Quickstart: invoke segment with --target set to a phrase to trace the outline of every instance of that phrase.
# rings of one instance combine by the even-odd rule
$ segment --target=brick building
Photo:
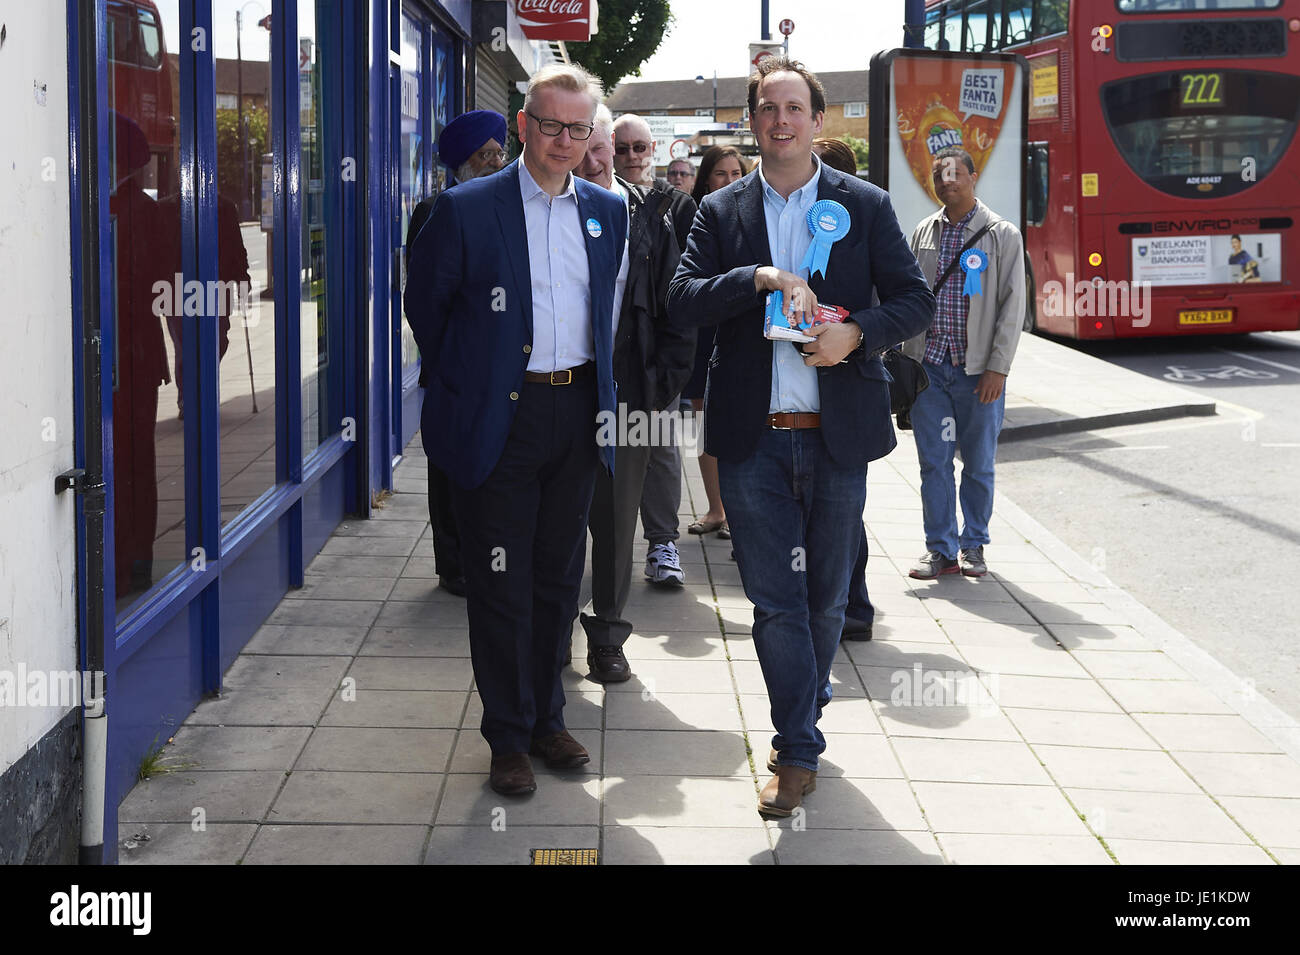
[[[648,82],[626,82],[619,84],[605,101],[615,116],[625,113],[701,117],[710,117],[713,113],[713,79],[710,75],[702,83],[691,79]],[[868,139],[868,70],[827,72],[817,74],[828,93],[823,135],[830,137],[852,136],[862,139]],[[747,92],[748,77],[718,77],[717,82],[717,122],[722,123],[748,123]]]

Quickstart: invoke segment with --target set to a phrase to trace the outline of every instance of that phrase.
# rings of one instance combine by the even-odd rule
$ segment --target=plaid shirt
[[[940,365],[950,360],[953,365],[964,366],[967,338],[967,320],[969,313],[969,299],[962,294],[964,283],[964,273],[959,265],[952,273],[942,288],[936,291],[937,306],[934,320],[927,333],[924,361]],[[936,279],[943,274],[963,246],[966,227],[978,209],[978,204],[955,225],[950,221],[945,210],[941,215],[942,227]]]

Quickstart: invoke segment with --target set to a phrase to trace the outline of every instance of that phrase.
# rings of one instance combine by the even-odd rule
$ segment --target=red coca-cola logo
[[[536,19],[556,20],[563,18],[571,18],[577,16],[585,17],[587,13],[588,0],[518,0],[518,11],[521,16],[533,14]]]
[[[516,0],[518,13],[524,34],[531,39],[585,42],[590,39],[590,0]]]

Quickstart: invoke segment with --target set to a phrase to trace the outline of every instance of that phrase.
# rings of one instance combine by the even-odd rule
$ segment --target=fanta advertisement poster
[[[1024,94],[1022,72],[1017,62],[976,56],[944,56],[910,50],[898,52],[891,63],[890,114],[895,119],[890,127],[889,191],[905,235],[940,206],[932,181],[932,157],[945,147],[958,146],[971,155],[978,177],[974,193],[1002,217],[1020,225],[1023,144],[1022,101]]]

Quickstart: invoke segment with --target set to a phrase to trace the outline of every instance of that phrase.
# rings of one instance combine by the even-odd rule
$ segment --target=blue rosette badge
[[[969,296],[982,294],[980,275],[988,266],[987,255],[978,249],[969,249],[963,255],[961,264],[966,276],[962,294]]]
[[[808,269],[809,278],[820,272],[825,277],[829,255],[834,242],[844,237],[850,229],[851,219],[849,212],[842,204],[833,200],[823,199],[813,203],[807,215],[807,222],[812,235],[812,241],[800,267]]]

